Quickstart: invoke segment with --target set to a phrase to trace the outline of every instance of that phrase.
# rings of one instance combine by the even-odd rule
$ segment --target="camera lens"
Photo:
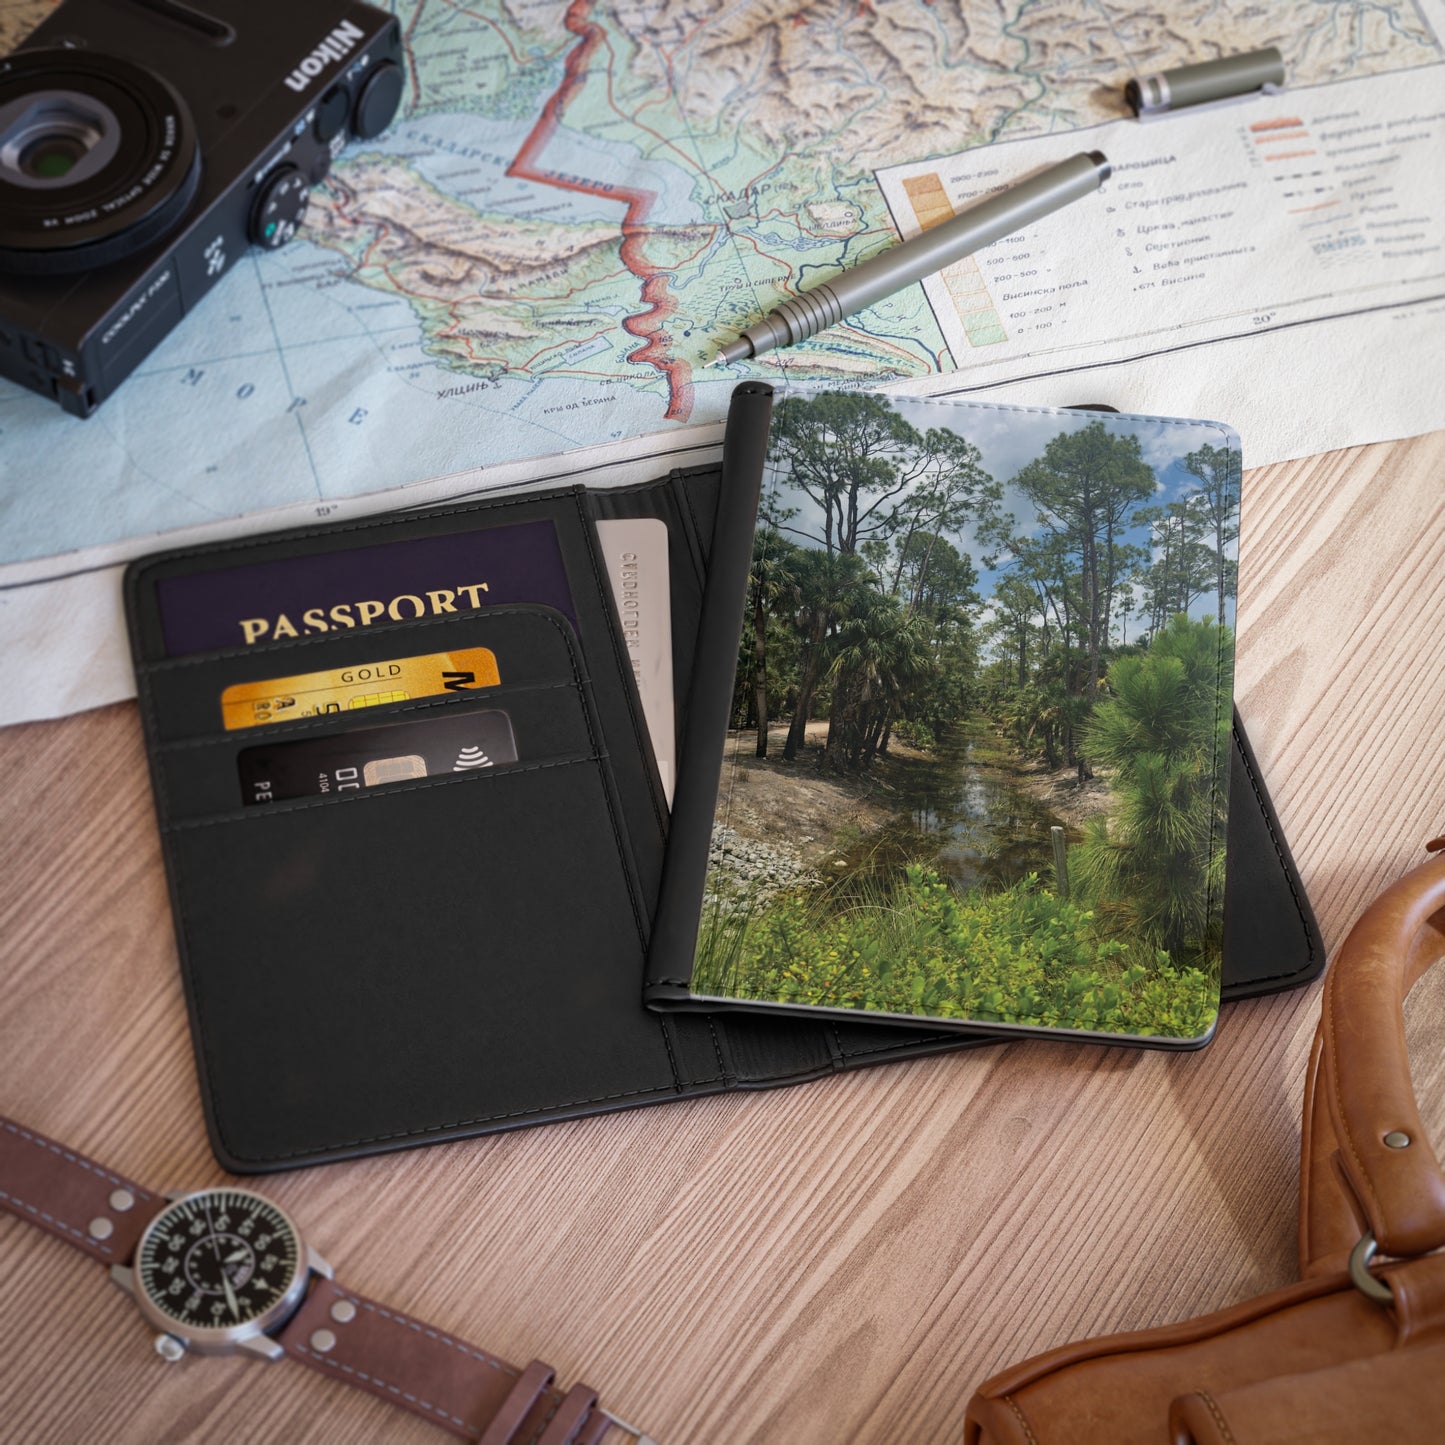
[[[67,175],[92,147],[94,143],[89,137],[56,131],[26,146],[20,152],[19,167],[25,175],[42,181],[59,179]]]
[[[120,121],[108,106],[79,92],[45,91],[0,106],[0,180],[34,189],[63,183],[73,185],[100,172],[114,157],[120,145]]]
[[[26,274],[69,273],[111,263],[160,240],[181,218],[200,184],[200,156],[189,112],[169,84],[138,65],[113,57],[65,49],[21,51],[0,65],[0,270]]]

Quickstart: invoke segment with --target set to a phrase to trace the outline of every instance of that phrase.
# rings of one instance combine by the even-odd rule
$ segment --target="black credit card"
[[[475,771],[518,760],[510,716],[500,709],[443,714],[340,734],[287,740],[246,749],[237,756],[243,803],[249,805],[302,797],[341,794],[447,774]]]

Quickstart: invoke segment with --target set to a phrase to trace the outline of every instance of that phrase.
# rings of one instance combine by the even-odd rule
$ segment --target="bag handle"
[[[1376,899],[1355,924],[1327,977],[1307,1082],[1303,1123],[1300,1214],[1300,1262],[1302,1278],[1341,1269],[1348,1255],[1356,1281],[1368,1294],[1372,1283],[1388,1298],[1389,1292],[1369,1275],[1366,1266],[1376,1250],[1392,1256],[1418,1256],[1445,1245],[1445,1176],[1424,1131],[1409,1074],[1401,1003],[1413,984],[1445,951],[1445,837],[1426,845],[1437,856],[1411,871]]]

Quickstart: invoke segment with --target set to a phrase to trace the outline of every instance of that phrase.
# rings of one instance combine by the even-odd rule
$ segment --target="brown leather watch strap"
[[[164,1202],[150,1192],[52,1140],[0,1116],[0,1206],[55,1235],[106,1264],[128,1260],[142,1231]]]
[[[580,1385],[565,1395],[553,1387],[554,1371],[537,1361],[521,1370],[468,1343],[327,1280],[318,1278],[298,1311],[276,1337],[288,1355],[300,1363],[368,1391],[464,1437],[491,1445],[596,1445],[616,1421],[597,1407],[597,1392]]]

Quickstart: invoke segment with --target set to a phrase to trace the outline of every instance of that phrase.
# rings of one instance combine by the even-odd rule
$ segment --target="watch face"
[[[172,1204],[147,1227],[135,1257],[136,1280],[150,1303],[181,1330],[233,1330],[253,1323],[288,1296],[302,1268],[301,1245],[293,1226],[279,1208],[264,1197],[242,1190],[216,1189],[191,1194]]]

